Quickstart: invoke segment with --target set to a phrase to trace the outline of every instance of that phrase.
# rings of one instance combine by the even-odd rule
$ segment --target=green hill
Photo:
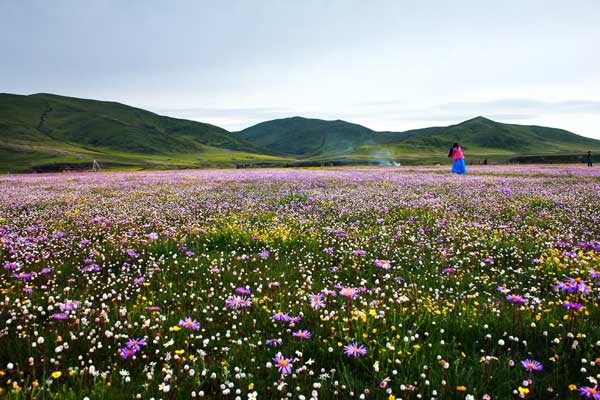
[[[295,117],[264,122],[236,133],[237,136],[274,151],[295,156],[301,159],[315,161],[378,162],[385,163],[393,161],[418,162],[441,162],[445,160],[448,149],[456,142],[460,143],[468,157],[495,160],[505,160],[516,156],[563,155],[580,154],[589,150],[600,151],[600,141],[580,136],[564,130],[552,128],[499,123],[483,117],[478,117],[449,127],[435,127],[399,132],[376,132],[364,127],[339,120],[327,121]]]
[[[8,171],[49,170],[67,166],[75,168],[82,166],[89,167],[94,159],[107,166],[149,168],[178,168],[220,165],[231,165],[236,162],[266,161],[282,161],[282,157],[273,157],[268,150],[262,149],[252,143],[239,139],[224,129],[208,124],[156,115],[150,112],[118,103],[74,98],[47,94],[37,94],[28,96],[0,94],[0,170]]]
[[[329,121],[296,117],[267,121],[234,133],[213,125],[163,116],[118,103],[74,98],[48,94],[22,95],[0,94],[0,172],[47,171],[69,169],[89,169],[95,159],[105,168],[128,169],[165,169],[233,166],[237,164],[270,165],[312,165],[331,162],[344,164],[435,163],[447,162],[446,153],[454,141],[461,144],[468,160],[507,160],[519,157],[519,161],[576,161],[574,155],[581,155],[589,150],[600,153],[600,141],[580,136],[564,130],[543,127],[506,124],[479,117],[451,126],[419,129],[402,132],[377,132],[363,126],[340,120]]]
[[[339,153],[344,154],[351,153],[357,145],[375,144],[373,135],[375,132],[363,126],[339,120],[329,121],[299,117],[293,117],[260,123],[235,134],[240,138],[249,141],[276,152],[298,157],[304,157],[326,153]]]

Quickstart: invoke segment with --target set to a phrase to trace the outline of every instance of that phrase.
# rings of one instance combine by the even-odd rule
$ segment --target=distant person
[[[588,168],[589,167],[592,167],[593,160],[591,151],[588,151],[586,159]]]
[[[462,150],[458,143],[454,143],[452,147],[449,152],[448,157],[453,159],[452,169],[452,173],[459,174],[466,174],[466,167]]]

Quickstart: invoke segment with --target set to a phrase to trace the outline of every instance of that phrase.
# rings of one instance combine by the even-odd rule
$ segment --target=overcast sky
[[[79,97],[119,101],[167,115],[212,123],[234,131],[265,120],[298,115],[355,122],[377,130],[400,130],[457,123],[480,114],[504,122],[553,126],[600,139],[600,0],[493,0],[287,1],[160,1],[0,0],[0,92],[27,94],[46,92]]]

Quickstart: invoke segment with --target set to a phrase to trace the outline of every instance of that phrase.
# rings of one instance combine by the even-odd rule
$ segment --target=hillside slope
[[[177,158],[183,161],[182,167],[189,167],[188,163],[201,162],[210,163],[218,159],[223,162],[246,161],[252,159],[270,159],[269,152],[252,143],[239,139],[227,131],[214,125],[162,116],[140,109],[113,102],[82,99],[46,94],[37,94],[28,96],[0,94],[0,170],[24,170],[52,164],[89,164],[92,159],[100,159],[109,164],[128,165],[168,166],[177,167]]]
[[[363,126],[346,122],[341,120],[329,121],[317,119],[311,119],[300,117],[287,118],[263,122],[236,133],[237,137],[256,144],[276,152],[290,155],[303,157],[325,153],[337,153],[342,154],[351,153],[356,146],[368,144],[374,144],[373,137],[374,131]]]
[[[237,136],[271,150],[310,160],[341,160],[362,162],[423,159],[438,162],[443,161],[448,149],[457,141],[471,157],[498,159],[507,159],[515,156],[582,153],[588,150],[600,151],[600,141],[584,137],[561,129],[500,123],[483,117],[477,117],[458,124],[445,127],[433,127],[400,132],[376,132],[364,127],[343,121],[328,121],[295,117],[264,122],[236,133]]]

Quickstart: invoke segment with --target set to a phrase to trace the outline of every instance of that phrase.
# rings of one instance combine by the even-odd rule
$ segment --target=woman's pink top
[[[453,149],[452,159],[455,160],[464,159],[464,156],[460,147],[457,147]]]

